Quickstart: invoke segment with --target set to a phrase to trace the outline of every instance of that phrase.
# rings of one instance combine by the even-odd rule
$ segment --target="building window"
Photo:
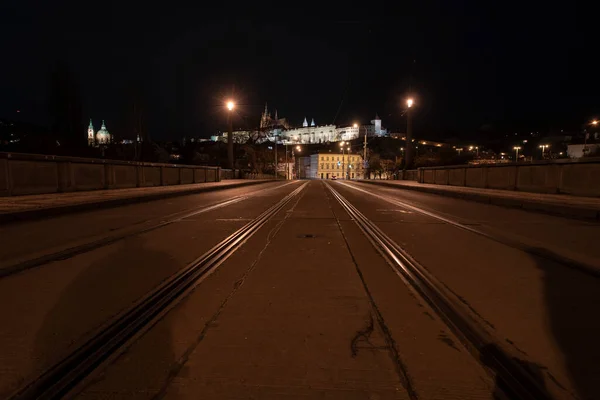
[[[338,163],[337,168],[338,169],[340,169],[340,165]]]
[[[322,164],[324,163],[320,164],[320,169],[324,169],[324,164]]]
[[[329,156],[327,156],[326,160],[329,161]]]
[[[321,157],[321,161],[324,161],[324,157],[322,155]]]
[[[352,178],[353,180],[355,176],[354,175],[356,174],[352,173]]]
[[[337,160],[338,162],[340,159],[338,155]]]
[[[329,169],[329,165],[328,162],[326,165],[326,169]]]

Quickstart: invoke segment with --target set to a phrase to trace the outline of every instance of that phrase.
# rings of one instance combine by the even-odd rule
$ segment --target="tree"
[[[381,178],[381,174],[383,169],[381,162],[380,156],[376,153],[372,153],[370,156],[369,161],[369,173],[373,173],[380,178]]]

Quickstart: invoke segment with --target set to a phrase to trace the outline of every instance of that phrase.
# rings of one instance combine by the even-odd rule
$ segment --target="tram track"
[[[278,186],[261,189],[246,195],[237,196],[225,201],[214,203],[191,211],[189,209],[171,214],[159,219],[161,221],[145,227],[139,227],[132,230],[119,233],[73,246],[67,247],[63,249],[27,259],[14,262],[9,262],[5,265],[0,264],[0,280],[7,277],[26,270],[42,266],[49,263],[68,259],[73,257],[120,241],[129,238],[150,232],[167,226],[185,219],[219,209],[241,202],[261,193],[282,188],[296,182],[292,181]]]
[[[437,220],[449,225],[483,237],[501,244],[529,254],[538,257],[552,261],[569,268],[574,269],[591,276],[595,278],[600,278],[600,270],[583,262],[552,252],[539,245],[535,246],[497,233],[489,233],[460,222],[455,220],[450,217],[439,214],[391,197],[378,194],[344,182],[339,183],[348,188],[374,197],[389,203]]]
[[[219,243],[197,259],[169,278],[130,307],[108,321],[101,327],[84,343],[40,375],[23,386],[8,398],[16,400],[47,399],[58,399],[64,397],[84,379],[98,368],[116,357],[134,341],[146,332],[202,281],[212,273],[253,235],[305,188],[308,183],[304,183],[260,215]]]
[[[338,192],[329,183],[325,183],[326,187],[354,221],[365,236],[390,265],[403,282],[412,288],[427,302],[443,321],[456,335],[478,361],[484,360],[485,367],[491,370],[495,375],[498,387],[503,393],[506,398],[525,399],[550,399],[549,394],[528,371],[507,352],[502,347],[499,340],[495,338],[464,310],[463,306],[446,291],[443,285],[421,265]]]

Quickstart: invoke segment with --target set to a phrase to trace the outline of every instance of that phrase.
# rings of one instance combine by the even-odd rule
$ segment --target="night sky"
[[[234,128],[252,128],[257,125],[265,102],[297,126],[305,118],[315,118],[317,124],[367,122],[378,112],[384,126],[396,131],[404,129],[405,121],[400,112],[411,87],[416,100],[415,134],[425,138],[472,137],[492,129],[502,130],[578,128],[589,119],[600,116],[600,68],[597,59],[600,20],[596,9],[587,9],[573,1],[549,3],[464,1],[393,3],[363,2],[359,8],[346,2],[335,7],[320,3],[216,3],[196,2],[195,6],[165,2],[37,2],[4,0],[1,7],[0,117],[47,125],[50,120],[47,103],[50,72],[59,64],[67,65],[80,85],[84,119],[106,120],[109,130],[127,136],[124,130],[129,94],[135,86],[141,94],[148,133],[154,138],[176,140],[184,135],[206,137],[226,127],[223,100],[231,95],[239,105]]]

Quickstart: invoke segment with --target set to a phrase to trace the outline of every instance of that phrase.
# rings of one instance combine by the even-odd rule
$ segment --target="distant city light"
[[[598,121],[597,120],[593,120],[592,123],[592,125],[597,125],[598,123]]]

